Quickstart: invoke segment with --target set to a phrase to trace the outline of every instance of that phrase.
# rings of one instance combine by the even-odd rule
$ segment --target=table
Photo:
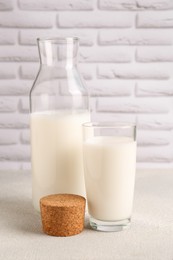
[[[41,224],[40,215],[33,208],[31,200],[31,174],[28,172],[0,172],[0,259],[5,260],[45,260],[117,260],[151,260],[173,260],[173,170],[141,170],[137,172],[133,216],[131,229],[114,233],[97,232],[90,229],[88,222],[88,218],[86,216],[85,230],[80,234],[75,236],[63,238],[59,237],[53,237],[43,234]]]

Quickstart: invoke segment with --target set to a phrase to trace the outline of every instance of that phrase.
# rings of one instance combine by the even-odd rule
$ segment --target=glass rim
[[[116,122],[118,123],[114,122],[86,122],[81,125],[84,127],[100,128],[115,128],[119,129],[117,128],[128,129],[132,128],[136,129],[136,124],[132,123]]]
[[[60,43],[70,43],[79,42],[79,38],[77,37],[51,37],[53,38],[49,37],[51,38],[37,38],[37,42],[45,42]]]

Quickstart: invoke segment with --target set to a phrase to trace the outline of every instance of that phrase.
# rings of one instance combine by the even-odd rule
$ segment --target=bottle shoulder
[[[48,67],[47,68],[43,67],[39,71],[31,89],[31,95],[37,94],[41,92],[44,93],[55,93],[55,94],[60,92],[68,94],[86,94],[87,92],[86,88],[85,83],[79,71],[78,71],[77,67],[70,68],[66,68]]]

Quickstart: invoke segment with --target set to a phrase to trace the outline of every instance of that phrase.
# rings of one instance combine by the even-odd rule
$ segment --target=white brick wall
[[[81,44],[79,56],[80,69],[92,97],[93,118],[102,121],[127,121],[136,122],[138,126],[138,161],[140,167],[173,167],[173,0],[48,0],[0,0],[0,169],[4,170],[11,169],[30,169],[30,149],[29,114],[28,116],[29,106],[28,94],[38,69],[38,54],[36,43],[36,37],[77,36],[81,38]],[[60,91],[64,92],[62,84]]]

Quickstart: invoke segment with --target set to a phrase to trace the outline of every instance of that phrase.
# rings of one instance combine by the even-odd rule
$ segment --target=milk
[[[130,218],[132,209],[135,175],[136,153],[136,142],[127,137],[108,137],[105,136],[101,137],[93,137],[88,139],[84,144],[84,158],[85,176],[85,180],[88,204],[88,209],[91,216],[96,219],[104,221],[115,221]]]
[[[31,132],[32,176],[32,194],[34,207],[38,210],[40,210],[39,202],[40,198],[49,194],[62,193],[70,193],[85,196],[82,153],[82,128],[81,124],[89,120],[89,113],[69,114],[61,111],[60,113],[52,111],[47,113],[31,113]]]

